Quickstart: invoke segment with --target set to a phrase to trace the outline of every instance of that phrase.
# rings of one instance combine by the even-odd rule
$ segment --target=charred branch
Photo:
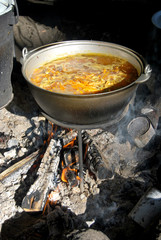
[[[57,184],[56,180],[57,176],[58,168],[60,160],[60,157],[61,145],[59,140],[55,141],[57,140],[52,139],[42,159],[38,172],[38,176],[36,180],[29,190],[22,202],[22,208],[26,211],[42,211],[46,203],[49,192],[55,188]]]

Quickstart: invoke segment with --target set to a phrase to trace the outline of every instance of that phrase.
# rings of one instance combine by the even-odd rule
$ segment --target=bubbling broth
[[[30,78],[30,81],[37,86],[44,89],[54,92],[69,94],[77,94],[75,95],[97,93],[106,91],[106,92],[115,90],[123,87],[128,85],[133,82],[138,78],[138,73],[135,67],[130,63],[126,60],[115,56],[110,55],[96,54],[77,54],[59,58],[46,63],[34,70]]]

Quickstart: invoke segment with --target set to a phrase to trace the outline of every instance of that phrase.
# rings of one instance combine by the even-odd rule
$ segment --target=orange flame
[[[46,211],[49,207],[50,204],[52,204],[56,205],[58,200],[60,199],[59,192],[59,188],[58,187],[53,191],[51,191],[48,195],[47,200],[44,207],[42,215],[43,214],[44,215]]]
[[[66,175],[66,174],[69,169],[67,166],[66,168],[65,168],[62,170],[61,179],[63,182],[68,182]]]
[[[68,182],[67,175],[68,171],[72,171],[76,173],[77,174],[78,172],[78,170],[74,168],[71,168],[71,167],[75,162],[72,163],[68,165],[70,166],[65,167],[62,171],[61,178],[62,181],[67,183]],[[78,175],[76,175],[76,179],[80,181],[81,179]],[[64,163],[62,162],[63,167],[64,165]]]
[[[77,173],[77,170],[76,169],[72,169],[71,166],[75,163],[70,163],[72,164],[68,164],[70,165],[66,167],[62,170],[61,179],[63,182],[68,182],[67,177],[67,172],[69,171],[73,171]],[[63,160],[62,162],[62,166],[64,166]]]
[[[72,147],[71,148],[73,147],[76,140],[76,136],[72,141],[63,146],[63,150],[64,149],[68,147]]]
[[[72,168],[70,167],[78,161],[76,160],[75,162],[71,163],[67,166],[65,168],[63,160],[61,164],[63,169],[62,171],[61,178],[62,181],[68,183],[69,181],[68,182],[68,177],[67,175],[69,171],[75,172],[76,176],[76,179],[79,181],[81,181],[81,179],[78,175],[77,172],[78,174],[78,170],[74,168]],[[74,145],[77,138],[78,137],[74,137],[74,139],[70,141],[70,142],[63,146],[63,149],[68,148],[72,148]]]

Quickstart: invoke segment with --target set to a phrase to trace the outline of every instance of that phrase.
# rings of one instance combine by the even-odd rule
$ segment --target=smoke
[[[155,154],[156,154],[160,148],[161,132],[161,112],[160,99],[161,85],[158,84],[161,82],[161,74],[158,74],[158,72],[154,72],[149,80],[145,83],[139,85],[135,94],[131,101],[130,101],[128,110],[123,118],[115,124],[107,127],[101,130],[92,130],[94,134],[88,131],[89,135],[92,139],[94,144],[99,152],[101,157],[104,162],[107,169],[114,174],[118,173],[126,177],[129,176],[133,177],[136,172],[136,168],[139,172],[143,165],[145,167],[148,159],[152,159]],[[151,167],[153,164],[151,161]]]

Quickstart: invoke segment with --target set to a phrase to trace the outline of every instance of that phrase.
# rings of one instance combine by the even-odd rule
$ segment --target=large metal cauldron
[[[18,16],[18,10],[16,2],[16,0],[1,0],[0,3],[0,109],[4,107],[8,104],[9,104],[13,97],[11,81],[11,75],[13,67],[14,46],[13,31],[13,25],[17,22]]]
[[[32,51],[28,52],[26,48],[23,51],[22,68],[22,72],[29,85],[32,93],[37,103],[46,117],[51,120],[54,120],[57,124],[74,127],[78,129],[88,128],[92,128],[100,126],[103,124],[109,125],[114,123],[123,117],[127,107],[139,84],[148,80],[151,74],[150,66],[146,64],[145,60],[137,53],[125,47],[115,44],[96,41],[71,41],[67,42],[62,42],[45,46]],[[139,78],[131,84],[118,90],[110,92],[82,95],[74,95],[54,93],[40,88],[32,84],[29,79],[34,69],[51,60],[60,57],[78,53],[99,53],[110,54],[127,59],[131,63],[135,66],[139,74]]]

